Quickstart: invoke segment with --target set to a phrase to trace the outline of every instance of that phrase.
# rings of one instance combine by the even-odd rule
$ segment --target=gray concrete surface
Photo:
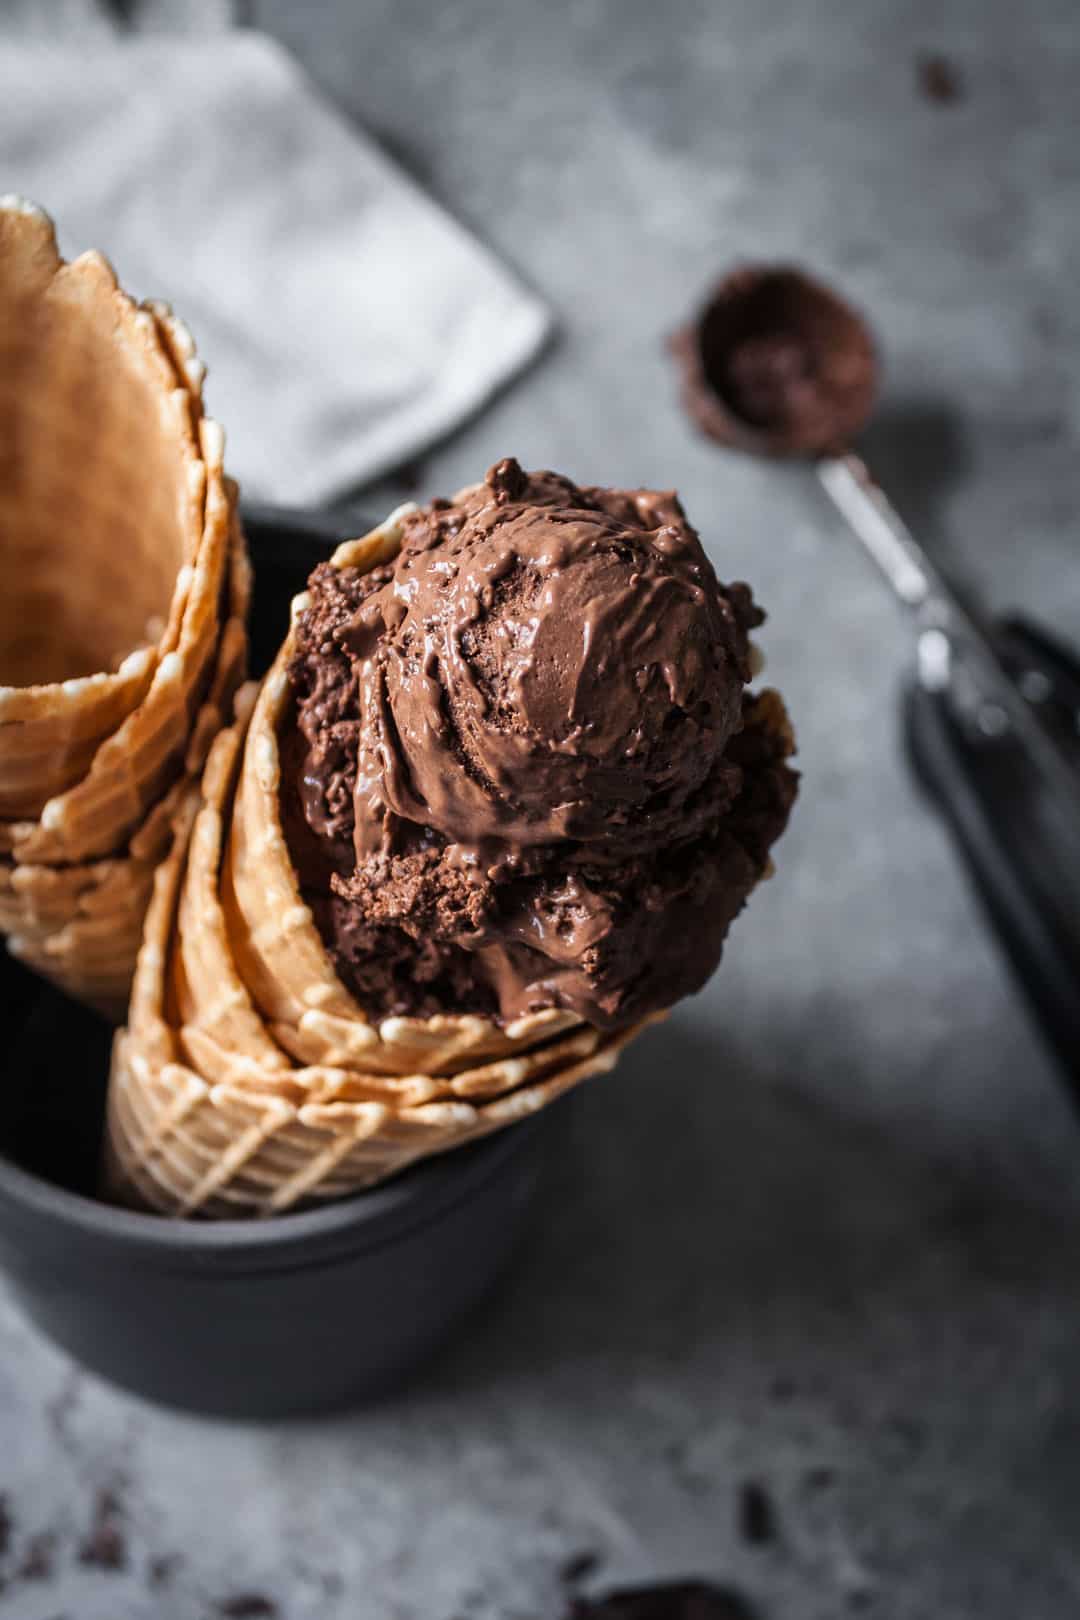
[[[942,832],[914,793],[898,750],[896,696],[911,644],[900,614],[803,473],[730,459],[694,438],[679,415],[662,339],[718,269],[739,256],[796,256],[836,279],[873,314],[888,358],[888,390],[872,449],[898,500],[955,569],[995,603],[1021,603],[1074,636],[1080,628],[1080,300],[1080,18],[1074,1],[672,0],[668,3],[385,0],[255,0],[246,12],[289,44],[343,109],[377,132],[427,186],[523,272],[560,313],[561,339],[535,373],[418,469],[423,493],[450,491],[506,452],[596,481],[676,484],[724,576],[749,576],[771,614],[763,645],[800,728],[805,792],[772,882],[737,926],[720,977],[583,1098],[529,1245],[502,1292],[407,1396],[348,1418],[270,1428],[227,1427],[160,1414],[114,1395],[63,1361],[0,1299],[0,1477],[12,1523],[1,1565],[0,1620],[203,1620],[245,1593],[285,1620],[555,1620],[566,1605],[566,1564],[581,1555],[581,1590],[693,1569],[732,1583],[766,1620],[829,1620],[856,1611],[897,1620],[1066,1620],[1080,1612],[1080,1139]],[[945,52],[962,74],[962,98],[942,105],[919,93],[914,63],[920,51]],[[125,1568],[84,1561],[100,1491],[113,1491]],[[755,1541],[740,1510],[748,1483],[769,1494],[773,1521]],[[38,1579],[17,1575],[37,1548]],[[364,499],[400,499],[401,482]]]

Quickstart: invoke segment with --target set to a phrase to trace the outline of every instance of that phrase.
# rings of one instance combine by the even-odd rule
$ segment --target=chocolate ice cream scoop
[[[657,845],[683,819],[688,798],[699,788],[740,722],[742,685],[749,679],[745,628],[759,620],[744,589],[723,593],[673,493],[580,491],[550,473],[527,479],[515,462],[502,462],[458,504],[427,508],[406,521],[403,548],[390,577],[367,598],[341,636],[341,646],[359,666],[361,715],[355,841],[358,860],[393,847],[398,821],[429,826],[458,844],[475,846],[496,838],[524,847],[568,838],[602,846],[602,854]]]
[[[683,400],[688,412],[708,436],[734,447],[771,455],[818,454],[844,447],[867,419],[878,391],[878,364],[872,339],[865,323],[836,293],[797,268],[786,266],[744,266],[728,274],[717,285],[696,319],[671,341],[683,371]]]
[[[485,1010],[506,1020],[549,1006],[565,1007],[599,1026],[620,1026],[698,987],[715,967],[728,924],[764,868],[794,795],[787,730],[748,703],[749,629],[762,620],[746,586],[721,587],[674,493],[580,488],[552,472],[527,475],[510,459],[492,468],[483,484],[406,516],[401,549],[392,564],[367,574],[326,565],[314,573],[290,671],[299,705],[285,820],[302,883],[336,963],[359,997],[381,1013]]]

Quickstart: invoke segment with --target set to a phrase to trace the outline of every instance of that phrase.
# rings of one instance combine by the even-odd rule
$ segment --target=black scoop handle
[[[1080,909],[1076,904],[1076,884],[1059,863],[1069,860],[1068,850],[1056,848],[1048,832],[1051,822],[1038,814],[1038,793],[1043,790],[1010,740],[978,738],[955,716],[947,692],[931,692],[912,682],[904,701],[905,742],[919,779],[948,822],[986,910],[1065,1079],[1076,1107],[1080,1111]],[[1018,670],[1040,670],[1054,692],[1043,722],[1067,732],[1080,710],[1080,662],[1060,643],[1022,620],[1013,619],[999,627],[1003,657]]]

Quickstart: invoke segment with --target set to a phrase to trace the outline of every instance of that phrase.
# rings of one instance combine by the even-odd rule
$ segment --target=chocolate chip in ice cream
[[[697,318],[673,337],[672,348],[682,370],[684,407],[699,427],[717,442],[756,453],[779,456],[829,453],[844,448],[868,418],[878,390],[878,362],[871,334],[860,316],[837,294],[796,267],[744,265],[719,281]]]
[[[301,887],[341,977],[372,1015],[482,1012],[506,1021],[550,1007],[565,1008],[600,1028],[619,1028],[699,988],[717,965],[728,926],[765,870],[795,793],[788,735],[770,708],[745,692],[751,675],[748,633],[763,619],[745,584],[721,585],[673,492],[580,487],[552,472],[528,473],[508,458],[453,501],[436,500],[406,516],[398,557],[369,573],[325,563],[313,573],[289,671],[296,701],[295,728],[283,738],[283,819]]]

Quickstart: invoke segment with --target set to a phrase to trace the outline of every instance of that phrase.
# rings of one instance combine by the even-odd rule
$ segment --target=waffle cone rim
[[[169,608],[158,643],[144,641],[131,647],[114,670],[100,670],[52,682],[20,684],[0,683],[0,759],[3,751],[3,730],[9,725],[40,727],[48,733],[54,723],[73,724],[82,710],[122,706],[127,695],[148,688],[161,655],[169,650],[169,626],[177,620],[178,598],[184,594],[186,570],[193,560],[198,544],[191,524],[198,510],[193,501],[201,451],[194,429],[202,409],[192,410],[192,392],[180,382],[151,306],[138,304],[121,288],[111,264],[98,252],[86,252],[68,263],[60,254],[51,217],[36,205],[8,194],[0,198],[0,227],[6,234],[19,233],[24,239],[18,251],[36,253],[43,267],[38,294],[43,296],[61,274],[71,284],[96,282],[109,297],[116,330],[122,330],[126,348],[143,356],[145,375],[163,402],[167,401],[182,441],[181,456],[187,467],[188,488],[185,494],[187,544],[170,597]],[[122,722],[123,714],[112,720],[112,731]],[[112,733],[107,729],[97,733],[100,741]]]

